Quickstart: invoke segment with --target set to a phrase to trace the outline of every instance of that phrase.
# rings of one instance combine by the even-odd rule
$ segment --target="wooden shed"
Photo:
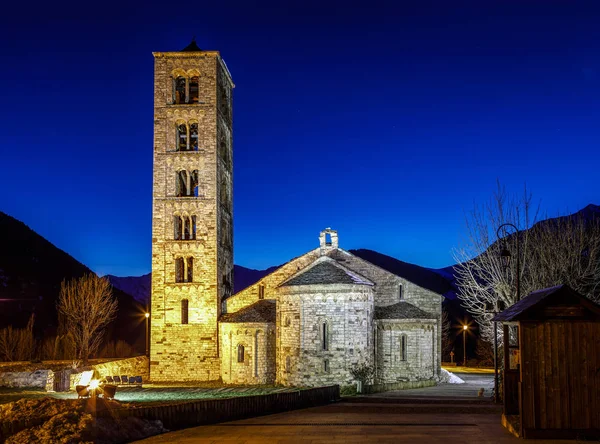
[[[557,438],[600,437],[600,306],[565,285],[534,292],[509,308],[495,316],[494,320],[502,322],[506,339],[512,327],[511,340],[505,341],[504,360],[505,373],[503,394],[504,404],[503,424],[511,424],[523,438]]]

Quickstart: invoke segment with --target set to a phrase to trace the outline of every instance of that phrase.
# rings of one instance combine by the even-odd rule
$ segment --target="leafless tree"
[[[77,351],[77,355],[86,366],[89,356],[96,352],[102,341],[104,330],[108,323],[115,318],[117,309],[117,301],[113,298],[111,286],[107,278],[100,278],[94,274],[88,274],[78,279],[67,282],[62,281],[58,305],[58,310],[64,317],[69,331],[73,336]]]
[[[16,329],[11,326],[8,326],[0,331],[0,356],[7,361],[27,361],[32,359],[35,348],[35,340],[33,332],[34,319],[34,315],[31,316],[26,327],[21,329]]]
[[[521,298],[533,291],[565,283],[594,301],[600,299],[600,219],[588,220],[575,216],[568,216],[539,222],[539,205],[533,205],[531,194],[525,189],[522,196],[509,196],[499,183],[492,200],[485,206],[476,208],[467,218],[467,239],[464,246],[453,253],[458,264],[455,268],[455,276],[459,290],[458,295],[463,305],[479,323],[483,339],[493,343],[493,324],[491,320],[496,312],[516,303],[516,273],[519,272]],[[504,239],[498,241],[496,231],[503,223],[513,223],[521,231],[501,233]],[[505,248],[511,252],[512,258],[508,270],[501,263],[500,253]],[[520,270],[517,270],[517,238],[519,243]]]
[[[446,362],[453,347],[453,343],[451,335],[451,323],[448,312],[443,306],[442,309],[442,314],[441,323],[442,327],[441,331],[442,341],[442,347],[443,361],[445,358]]]

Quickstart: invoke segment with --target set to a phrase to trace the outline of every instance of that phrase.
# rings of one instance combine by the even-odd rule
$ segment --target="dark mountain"
[[[148,302],[151,289],[151,273],[140,276],[119,277],[111,275],[106,275],[112,285],[122,291],[132,296],[138,302],[145,307]]]
[[[62,281],[80,277],[91,270],[14,218],[0,211],[0,302],[2,308],[0,312],[0,327],[11,325],[19,327],[24,325],[31,314],[35,314],[35,331],[38,336],[55,334],[58,325],[56,305]],[[122,339],[144,351],[144,334],[143,309],[130,295],[118,289],[114,289],[114,294],[118,301],[119,307],[117,319],[109,325],[107,338],[111,340]]]
[[[356,250],[348,250],[353,254],[375,265],[410,281],[422,287],[438,293],[444,295],[452,291],[452,289],[448,281],[438,273],[433,270],[413,264],[401,261],[395,258],[367,249],[358,249]]]
[[[579,211],[570,215],[553,218],[548,218],[537,222],[534,227],[555,223],[558,221],[566,219],[578,219],[580,218],[589,223],[594,220],[600,220],[600,206],[591,204]],[[458,287],[454,276],[457,268],[461,267],[461,264],[457,264],[439,269],[433,269],[431,270],[447,281],[453,289],[444,295],[448,298],[452,300],[457,298]],[[515,234],[511,234],[512,237]]]
[[[243,266],[235,265],[234,268],[234,294],[244,289],[253,284],[265,276],[276,270],[280,266],[273,266],[268,268],[264,270],[257,270],[244,267]]]

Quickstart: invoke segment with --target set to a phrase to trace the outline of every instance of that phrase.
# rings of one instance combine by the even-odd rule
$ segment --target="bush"
[[[340,391],[340,395],[343,396],[355,396],[357,393],[357,386],[355,385],[347,385],[345,386],[341,386]]]
[[[364,383],[368,383],[372,379],[374,372],[374,368],[366,364],[362,364],[356,366],[350,370],[350,374],[352,375],[355,380],[360,381]]]

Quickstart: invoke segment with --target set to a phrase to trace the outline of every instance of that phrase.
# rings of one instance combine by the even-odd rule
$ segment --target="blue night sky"
[[[401,2],[228,2],[53,3],[11,2],[0,18],[1,65],[0,74],[0,210],[17,218],[100,274],[134,275],[150,272],[153,103],[153,51],[180,50],[196,35],[200,48],[220,51],[234,78],[234,236],[235,263],[256,269],[279,264],[318,246],[318,232],[327,226],[339,230],[342,248],[370,248],[422,266],[441,267],[453,263],[451,251],[464,236],[464,212],[490,198],[498,179],[512,192],[520,192],[525,182],[549,214],[577,211],[590,203],[600,204],[600,2],[521,0],[459,2]]]

